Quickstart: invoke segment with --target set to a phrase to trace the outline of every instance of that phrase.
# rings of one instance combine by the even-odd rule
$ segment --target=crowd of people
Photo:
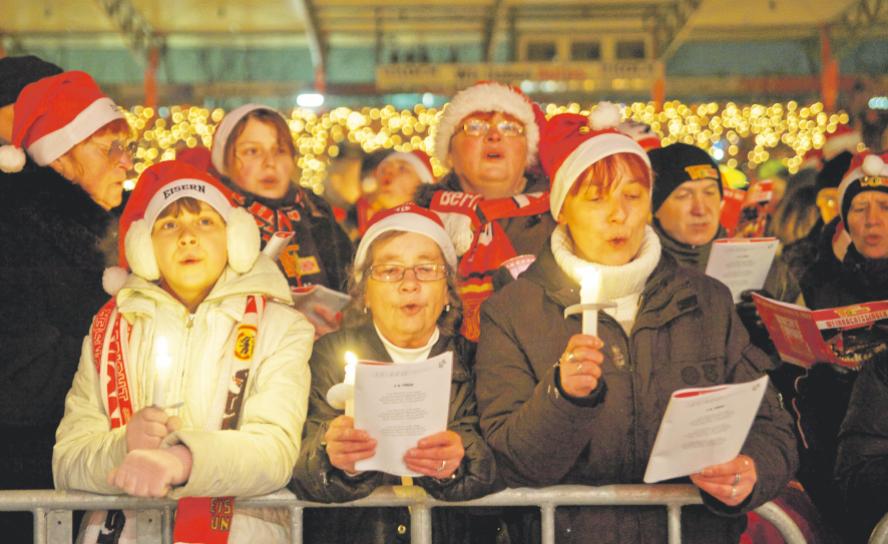
[[[550,116],[520,90],[497,82],[480,82],[457,93],[443,110],[434,133],[434,156],[449,170],[437,180],[423,151],[389,153],[375,166],[376,192],[357,201],[357,240],[350,239],[330,204],[294,180],[296,150],[285,118],[272,107],[251,103],[228,112],[215,129],[212,148],[143,169],[130,195],[122,186],[133,166],[127,118],[87,73],[62,69],[33,56],[0,59],[0,181],[7,196],[0,205],[2,321],[0,488],[69,490],[177,499],[175,542],[287,542],[290,525],[285,511],[237,507],[233,497],[262,495],[287,487],[305,501],[350,502],[386,485],[410,486],[444,501],[470,500],[506,488],[641,483],[668,402],[677,389],[744,383],[769,375],[771,380],[738,456],[671,481],[697,486],[703,504],[683,509],[684,542],[776,542],[772,527],[748,513],[770,500],[782,504],[811,542],[863,542],[888,509],[888,427],[880,417],[888,399],[888,335],[884,321],[874,323],[866,346],[847,346],[854,365],[819,363],[807,368],[782,361],[747,291],[736,302],[728,287],[705,273],[714,243],[737,229],[725,221],[725,170],[702,148],[682,143],[661,146],[653,132],[623,122],[618,106],[601,102],[589,116],[567,113]],[[888,160],[843,128],[798,175],[779,174],[784,198],[748,209],[765,232],[777,236],[781,246],[759,294],[816,310],[888,300]],[[402,456],[413,479],[356,467],[376,455],[380,442],[331,400],[327,392],[345,379],[344,356],[348,350],[367,360],[407,365],[449,352],[453,357],[446,428],[422,438]],[[568,506],[556,510],[557,542],[662,542],[668,534],[666,509],[633,506]],[[408,542],[408,508],[318,508],[305,512],[305,542]],[[538,542],[539,513],[525,508],[446,509],[434,510],[435,542]],[[137,542],[139,529],[132,511],[87,512],[79,526],[79,542]],[[593,334],[564,310],[581,302],[583,276],[591,269],[601,278],[594,303],[603,305]],[[349,301],[343,312],[318,298],[298,312],[292,298],[318,287],[347,293]],[[17,542],[31,538],[28,514],[3,514],[0,532]]]

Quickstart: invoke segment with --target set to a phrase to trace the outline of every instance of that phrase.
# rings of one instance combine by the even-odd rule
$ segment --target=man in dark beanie
[[[652,210],[654,214],[654,228],[660,236],[664,250],[671,254],[682,265],[705,270],[711,248],[711,242],[719,235],[724,236],[724,232],[719,223],[721,204],[723,194],[721,175],[717,165],[705,150],[681,142],[647,152],[655,175],[652,196]]]
[[[9,143],[11,139],[14,110],[14,104],[20,92],[26,85],[43,78],[61,73],[62,69],[54,64],[47,62],[35,56],[21,56],[17,57],[6,57],[0,58],[0,143]]]

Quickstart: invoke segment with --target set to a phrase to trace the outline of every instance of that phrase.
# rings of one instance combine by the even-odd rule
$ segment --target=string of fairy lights
[[[653,103],[638,102],[627,104],[624,109],[624,118],[647,124],[660,136],[663,145],[680,142],[696,145],[708,150],[717,148],[725,166],[751,171],[772,157],[781,160],[791,174],[797,172],[806,151],[823,147],[826,135],[835,131],[839,124],[847,124],[850,118],[846,112],[827,113],[820,102],[802,106],[793,100],[785,103],[740,105],[730,102],[723,104],[713,102],[693,105],[671,100],[658,112]],[[340,155],[345,145],[359,145],[367,154],[382,149],[408,151],[419,148],[431,154],[433,147],[433,129],[441,110],[418,105],[411,109],[399,110],[390,105],[381,108],[371,107],[356,109],[341,107],[320,113],[298,107],[288,114],[288,123],[298,152],[297,165],[301,173],[300,183],[321,194],[330,162]],[[199,146],[211,147],[213,131],[225,114],[225,110],[191,106],[171,106],[163,117],[151,107],[136,106],[126,112],[138,143],[135,159],[135,169],[137,174],[156,162],[174,159],[180,150]],[[588,114],[590,109],[577,103],[564,105],[549,104],[545,109],[548,116],[564,112]],[[443,166],[433,158],[435,176],[444,174]],[[130,189],[136,180],[129,180],[127,185]]]

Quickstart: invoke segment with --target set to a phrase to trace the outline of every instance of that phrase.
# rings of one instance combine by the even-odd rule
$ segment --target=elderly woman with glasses
[[[508,280],[508,275],[497,275],[498,269],[506,263],[516,273],[538,253],[555,226],[548,212],[547,196],[548,180],[537,164],[537,150],[541,128],[546,121],[542,110],[518,89],[496,82],[481,82],[457,93],[445,108],[436,128],[434,149],[437,159],[450,170],[436,185],[421,186],[415,201],[442,214],[447,229],[461,258],[458,269],[464,317],[461,332],[470,340],[477,341],[480,304],[494,292],[494,278]]]
[[[0,320],[0,343],[3,347],[3,376],[0,380],[0,432],[5,437],[0,448],[0,488],[38,489],[52,488],[51,459],[55,430],[62,415],[65,395],[73,377],[83,338],[94,312],[108,299],[101,282],[104,267],[116,260],[115,220],[110,210],[121,204],[124,181],[133,164],[126,148],[130,130],[123,113],[86,72],[66,72],[35,57],[8,57],[0,59],[0,140],[10,143],[0,149],[0,186],[4,187],[0,210],[0,278],[0,299],[4,300]],[[30,541],[29,535],[7,530],[0,520],[0,531],[6,540],[20,542]]]
[[[478,433],[472,377],[469,368],[474,346],[454,332],[460,317],[460,303],[455,287],[455,251],[435,213],[408,204],[376,215],[357,250],[350,292],[353,298],[353,316],[346,315],[347,326],[318,340],[311,358],[312,384],[309,409],[302,448],[290,487],[302,498],[326,502],[345,502],[365,496],[378,486],[402,483],[397,477],[379,472],[357,472],[355,462],[374,456],[379,438],[355,427],[353,419],[332,408],[324,398],[331,386],[343,381],[345,351],[351,351],[362,359],[408,364],[449,351],[454,352],[448,429],[421,439],[403,458],[408,469],[423,475],[414,482],[432,496],[443,500],[466,500],[491,492],[495,476],[492,454]],[[393,542],[403,539],[410,522],[406,509],[391,508],[308,511],[304,533],[308,542]],[[435,510],[435,538],[437,542],[460,542],[467,538],[469,518],[449,509]]]

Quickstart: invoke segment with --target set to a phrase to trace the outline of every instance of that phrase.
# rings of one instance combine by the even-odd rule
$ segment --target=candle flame
[[[599,298],[601,283],[600,270],[594,266],[587,266],[581,272],[581,291],[580,293],[581,303],[597,303]]]
[[[171,365],[171,358],[169,353],[168,342],[164,336],[158,336],[155,342],[155,363],[158,370],[167,371]]]
[[[356,355],[350,351],[345,352],[345,359],[346,363],[345,368],[345,376],[344,383],[354,385],[355,379],[355,371],[357,364],[358,360]]]

